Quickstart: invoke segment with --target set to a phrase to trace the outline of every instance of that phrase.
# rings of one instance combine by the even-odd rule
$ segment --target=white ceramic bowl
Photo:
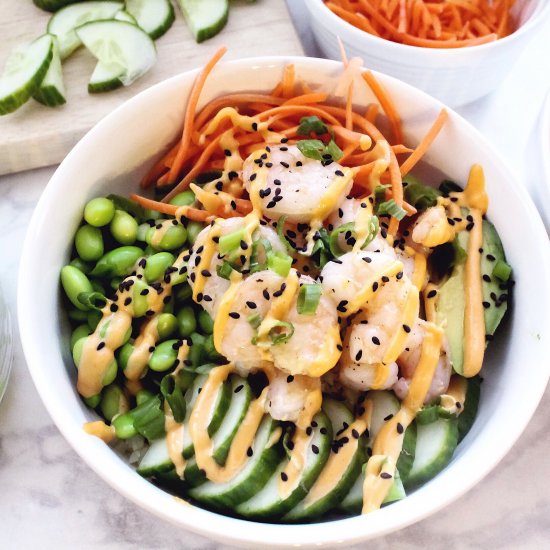
[[[532,190],[534,199],[540,212],[549,235],[550,235],[550,91],[546,98],[539,121],[539,136],[540,150],[539,152],[543,167],[542,178],[534,182],[535,186]]]
[[[550,2],[543,0],[528,0],[518,1],[516,6],[517,18],[521,23],[519,29],[508,37],[489,44],[466,48],[444,49],[423,48],[395,43],[369,34],[348,23],[329,10],[322,0],[305,0],[311,19],[311,24],[318,46],[326,57],[337,60],[341,59],[337,37],[341,38],[349,56],[359,56],[364,60],[365,66],[398,78],[432,95],[450,106],[455,107],[472,102],[496,89],[541,24],[550,15]]]
[[[550,260],[545,232],[536,210],[503,161],[475,129],[452,111],[449,121],[425,159],[438,169],[429,171],[434,184],[444,175],[464,183],[472,163],[481,162],[485,168],[491,200],[489,215],[500,233],[517,280],[512,316],[488,351],[479,415],[470,433],[458,448],[451,464],[440,475],[404,500],[369,515],[313,525],[271,525],[234,519],[185,504],[138,476],[127,463],[100,440],[85,434],[81,425],[95,416],[83,405],[75,390],[75,370],[68,352],[68,327],[60,308],[59,269],[68,261],[72,237],[79,223],[86,200],[110,192],[128,193],[136,188],[140,178],[155,156],[179,134],[187,96],[196,72],[189,72],[165,81],[137,95],[94,127],[65,159],[48,184],[30,223],[21,261],[18,294],[19,325],[24,352],[36,386],[48,410],[62,433],[84,460],[115,489],[144,508],[176,524],[211,538],[241,546],[262,547],[293,545],[333,547],[361,541],[393,531],[425,517],[459,497],[491,470],[512,446],[533,415],[550,375],[548,352],[550,348],[550,291],[548,285],[535,285],[535,281],[550,281]],[[270,90],[281,77],[284,64],[294,62],[299,77],[316,86],[332,86],[341,71],[341,64],[328,60],[276,57],[247,59],[218,66],[208,82],[203,102],[225,92]],[[378,75],[393,96],[404,123],[406,142],[412,145],[426,132],[442,105],[434,99],[390,77]],[[374,99],[366,89],[357,93],[357,105],[365,105]]]

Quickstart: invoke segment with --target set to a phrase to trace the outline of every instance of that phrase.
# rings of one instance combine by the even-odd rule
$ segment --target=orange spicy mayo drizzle
[[[427,324],[420,360],[412,379],[407,396],[397,414],[383,425],[374,442],[373,449],[373,456],[368,460],[363,490],[363,513],[368,513],[380,507],[392,483],[397,461],[402,448],[405,431],[423,405],[424,400],[429,388],[439,360],[443,337],[443,331],[432,324]]]

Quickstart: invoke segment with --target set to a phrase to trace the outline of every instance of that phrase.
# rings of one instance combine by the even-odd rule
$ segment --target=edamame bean
[[[87,319],[88,324],[91,330],[94,331],[101,320],[102,316],[102,312],[95,310],[93,310],[88,312]]]
[[[192,345],[190,349],[188,357],[192,364],[195,366],[202,364],[202,360],[205,354],[204,347],[205,337],[196,332],[191,335]]]
[[[69,311],[68,316],[70,320],[79,323],[87,323],[88,321],[88,312],[86,311],[76,309],[74,310]]]
[[[204,350],[207,355],[209,359],[214,361],[219,360],[224,357],[218,353],[215,347],[214,342],[213,335],[211,334],[205,339],[204,346]]]
[[[190,190],[185,191],[181,192],[174,196],[169,202],[170,204],[178,206],[187,206],[193,204],[195,201],[195,196],[194,192]]]
[[[75,366],[78,369],[79,364],[81,359],[83,348],[84,345],[87,338],[87,336],[85,336],[76,341],[72,349],[72,355]]]
[[[192,295],[192,291],[191,287],[187,284],[183,285],[177,289],[174,295],[175,301],[178,302],[184,302],[188,301],[191,297]]]
[[[106,369],[102,382],[105,387],[113,383],[116,378],[117,373],[118,369],[118,365],[116,359],[113,360]]]
[[[110,230],[115,240],[124,245],[129,245],[134,243],[137,238],[138,228],[138,224],[135,218],[128,213],[122,210],[116,210],[113,218],[110,224]]]
[[[191,335],[196,329],[197,324],[192,306],[184,306],[177,314],[177,318],[179,334],[182,338],[191,336]]]
[[[149,245],[158,250],[167,251],[174,250],[180,248],[185,244],[187,237],[187,230],[180,224],[175,225],[170,225],[163,235],[159,243],[156,243],[154,235],[156,231],[162,231],[162,229],[150,228],[146,236],[146,241]]]
[[[68,265],[62,268],[61,273],[61,281],[64,291],[71,302],[78,310],[84,310],[88,309],[78,300],[78,295],[83,292],[93,292],[92,284],[86,275],[76,267]]]
[[[84,218],[87,223],[95,227],[102,227],[110,223],[115,213],[115,205],[112,200],[100,197],[90,200],[86,205],[84,211]]]
[[[106,387],[102,393],[100,405],[100,409],[103,415],[108,422],[111,422],[114,417],[128,412],[129,408],[128,400],[122,389],[117,384],[112,384]]]
[[[178,355],[179,344],[179,340],[168,340],[157,345],[150,358],[148,364],[152,371],[163,372],[173,367]]]
[[[157,323],[157,330],[160,340],[165,340],[171,336],[175,331],[178,325],[177,318],[171,313],[163,313],[158,316]]]
[[[125,413],[113,419],[112,425],[115,430],[115,434],[118,439],[128,439],[134,436],[138,433],[134,426],[134,420],[130,413]]]
[[[140,242],[145,242],[146,240],[147,233],[151,227],[148,223],[143,223],[138,226],[137,236],[137,240],[142,241]]]
[[[148,390],[144,389],[140,389],[136,395],[136,402],[138,406],[142,404],[147,401],[154,396],[153,393]]]
[[[163,313],[170,314],[172,314],[174,311],[174,300],[172,296],[170,296],[168,301],[164,304]]]
[[[126,343],[118,350],[117,355],[118,362],[122,370],[125,370],[127,367],[128,361],[130,357],[134,350],[134,346],[130,343]]]
[[[213,334],[213,327],[214,323],[212,319],[208,313],[204,309],[199,312],[198,317],[198,323],[203,332],[207,334]]]
[[[81,258],[77,257],[73,259],[72,259],[69,265],[74,267],[80,270],[81,271],[85,274],[89,274],[93,267],[93,265],[83,261]]]
[[[111,279],[110,283],[109,283],[111,288],[116,291],[119,287],[123,279],[122,277],[115,277]]]
[[[75,237],[75,245],[78,255],[85,261],[91,261],[98,260],[104,254],[104,246],[102,234],[100,229],[89,225],[82,225],[77,231]]]
[[[70,347],[71,351],[73,350],[77,341],[88,336],[91,332],[89,326],[86,324],[82,324],[77,327],[72,333],[70,341]]]
[[[90,408],[91,408],[95,409],[99,404],[101,400],[101,394],[98,394],[87,398],[83,398],[84,403]]]
[[[124,277],[130,274],[138,260],[144,254],[141,248],[134,246],[123,246],[114,249],[108,252],[100,258],[91,273],[92,276],[103,277]]]
[[[133,317],[137,318],[144,316],[149,309],[149,302],[148,295],[150,291],[149,286],[142,280],[137,279],[132,287],[132,303]],[[141,293],[146,290],[148,291],[144,294]]]
[[[194,244],[198,235],[204,228],[204,224],[194,221],[189,221],[187,225],[188,242],[192,245]]]
[[[112,200],[115,205],[115,208],[119,210],[123,210],[129,213],[133,216],[139,221],[145,220],[148,216],[146,214],[144,209],[137,203],[131,200],[126,197],[115,194],[111,194],[107,196],[107,199]]]
[[[155,254],[154,254],[146,259],[146,265],[144,271],[145,278],[149,282],[153,282],[163,278],[166,270],[168,268],[174,263],[175,259],[174,255],[168,252],[160,252]]]
[[[144,219],[147,220],[158,220],[162,217],[161,213],[155,210],[148,209],[144,209]]]
[[[105,288],[99,281],[95,280],[91,280],[90,282],[91,282],[94,292],[96,292],[104,295],[106,294],[105,289]]]

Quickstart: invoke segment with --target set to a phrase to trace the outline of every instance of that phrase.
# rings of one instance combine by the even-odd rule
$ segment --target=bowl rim
[[[526,22],[508,36],[489,43],[457,48],[430,48],[399,43],[372,35],[354,26],[335,14],[328,8],[323,0],[303,0],[312,17],[316,17],[317,9],[321,10],[322,17],[326,18],[332,33],[343,38],[343,33],[351,33],[355,44],[363,42],[360,49],[367,49],[371,47],[386,47],[389,52],[401,55],[412,54],[425,57],[431,60],[444,58],[444,56],[453,56],[458,57],[474,53],[487,53],[491,50],[518,40],[525,34],[541,23],[550,13],[550,2],[537,1],[534,11]]]
[[[43,402],[58,428],[76,452],[104,481],[127,498],[155,515],[203,536],[226,543],[249,547],[268,546],[334,546],[361,542],[403,528],[429,516],[463,495],[489,473],[507,453],[527,426],[543,395],[550,375],[550,366],[539,375],[541,381],[538,392],[534,391],[530,402],[523,405],[521,421],[506,431],[505,438],[486,463],[470,472],[467,480],[447,493],[438,493],[438,499],[430,500],[431,506],[415,506],[421,492],[417,491],[402,501],[376,512],[380,521],[373,527],[373,523],[362,522],[360,516],[330,522],[296,525],[268,524],[233,518],[190,505],[160,490],[148,481],[142,478],[99,440],[85,435],[80,425],[65,416],[63,403],[58,402],[40,351],[34,344],[36,336],[26,319],[34,317],[32,293],[26,291],[27,272],[33,269],[34,236],[46,212],[48,197],[64,187],[63,170],[81,150],[94,140],[96,134],[116,120],[118,113],[144,101],[158,89],[184,84],[199,72],[195,69],[172,77],[141,92],[114,110],[88,132],[71,151],[57,169],[47,185],[31,218],[23,248],[18,279],[18,320],[23,350],[32,379]],[[320,70],[337,67],[341,62],[323,59],[292,56],[267,56],[228,61],[224,64],[235,71],[249,71],[255,66],[283,67],[286,63],[295,63],[297,67],[309,65]],[[505,167],[506,161],[473,126],[448,107],[450,117],[457,117],[479,141],[483,153],[496,159]],[[517,199],[530,215],[530,223],[534,224],[537,237],[546,236],[541,219],[531,199],[524,193],[518,193]],[[416,94],[420,94],[442,108],[442,103],[421,91],[392,77],[376,72],[382,82],[407,89]],[[543,272],[550,278],[550,251],[538,259]],[[545,297],[550,309],[550,290]],[[468,465],[464,456],[463,467]],[[423,491],[429,492],[428,484]]]

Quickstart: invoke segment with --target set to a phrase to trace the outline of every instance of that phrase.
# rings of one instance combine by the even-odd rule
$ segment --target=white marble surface
[[[15,330],[15,361],[10,384],[0,408],[0,525],[2,533],[0,548],[12,549],[123,549],[154,548],[217,549],[223,547],[157,519],[120,496],[84,465],[58,432],[41,403],[26,368],[18,336]],[[547,392],[531,424],[508,456],[484,481],[453,505],[426,520],[392,535],[367,543],[372,550],[392,549],[405,550],[419,548],[442,549],[539,549],[548,547],[550,539],[550,459],[550,391]],[[528,187],[541,178],[533,132],[543,98],[550,86],[550,75],[546,61],[550,48],[550,22],[544,32],[535,38],[507,80],[493,96],[462,110],[463,114],[488,136],[505,155]],[[53,172],[53,167],[0,178],[0,283],[16,322],[16,275],[26,226],[41,192]],[[299,29],[309,53],[316,53],[306,25]],[[291,0],[293,12],[301,14],[301,0]]]

